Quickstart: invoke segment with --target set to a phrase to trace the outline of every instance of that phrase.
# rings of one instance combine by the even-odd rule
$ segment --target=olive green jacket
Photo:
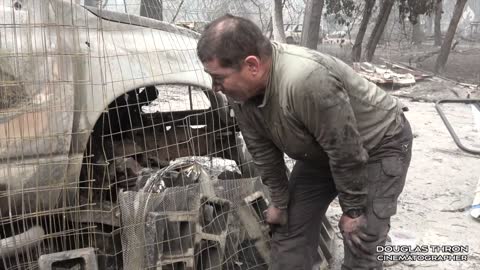
[[[272,66],[265,94],[242,103],[231,103],[248,149],[260,171],[263,183],[269,187],[273,205],[284,209],[288,203],[288,182],[284,160],[284,153],[296,160],[304,160],[324,163],[328,162],[339,196],[340,204],[344,212],[350,209],[364,207],[366,203],[366,171],[364,166],[369,158],[368,153],[387,135],[392,135],[400,131],[402,123],[402,107],[399,101],[359,75],[345,63],[333,57],[298,46],[273,43]]]

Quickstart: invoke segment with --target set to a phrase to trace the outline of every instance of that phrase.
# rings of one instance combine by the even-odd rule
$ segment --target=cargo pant
[[[321,220],[330,204],[337,194],[328,164],[321,164],[303,161],[297,161],[291,173],[289,184],[290,199],[288,209],[288,225],[274,227],[271,244],[271,270],[306,270],[317,269],[320,257],[317,251],[319,240]],[[368,234],[377,236],[378,240],[375,244],[365,243],[373,255],[361,258],[354,256],[344,242],[344,260],[342,270],[350,270],[365,269],[376,270],[383,269],[382,262],[377,261],[376,246],[385,244],[390,225],[390,217],[396,213],[397,199],[403,189],[411,157],[412,135],[410,126],[406,118],[402,116],[404,124],[401,132],[393,136],[384,138],[377,148],[369,151],[370,157],[367,165],[368,175],[368,192],[366,212],[367,225],[366,229]]]

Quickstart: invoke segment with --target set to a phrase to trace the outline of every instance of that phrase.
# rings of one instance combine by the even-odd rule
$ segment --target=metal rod
[[[192,90],[190,84],[188,87],[189,97],[190,105],[190,109],[193,110],[193,105],[192,94]]]
[[[476,155],[480,155],[480,150],[476,150],[469,148],[462,144],[454,129],[451,125],[446,116],[442,108],[441,109],[441,104],[448,103],[453,103],[472,104],[478,109],[480,106],[480,100],[478,99],[455,99],[451,100],[441,100],[437,101],[435,107],[440,116],[448,130],[454,141],[460,149],[468,153]]]

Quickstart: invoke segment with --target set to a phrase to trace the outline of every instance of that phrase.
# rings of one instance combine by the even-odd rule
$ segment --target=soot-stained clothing
[[[296,160],[324,164],[328,162],[343,211],[365,207],[367,202],[367,175],[366,164],[369,159],[369,152],[377,146],[383,138],[400,132],[402,125],[402,103],[359,75],[350,66],[335,58],[306,48],[290,45],[273,43],[272,66],[267,87],[263,95],[241,103],[231,103],[248,149],[260,171],[263,183],[269,187],[273,205],[280,208],[286,208],[289,200],[288,181],[283,155],[284,153]]]

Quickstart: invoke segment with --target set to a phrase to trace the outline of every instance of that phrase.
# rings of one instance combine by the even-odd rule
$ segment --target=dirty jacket
[[[264,95],[253,98],[243,103],[233,103],[232,106],[247,146],[261,175],[263,183],[269,187],[273,204],[280,208],[286,208],[288,203],[288,181],[284,159],[284,153],[293,159],[318,162],[320,166],[329,165],[339,196],[339,202],[344,212],[354,208],[363,208],[366,204],[366,176],[365,165],[369,157],[368,152],[378,144],[384,136],[398,133],[401,129],[401,119],[402,107],[397,99],[389,95],[374,84],[361,77],[350,67],[338,59],[306,48],[290,45],[273,43],[272,67]]]

